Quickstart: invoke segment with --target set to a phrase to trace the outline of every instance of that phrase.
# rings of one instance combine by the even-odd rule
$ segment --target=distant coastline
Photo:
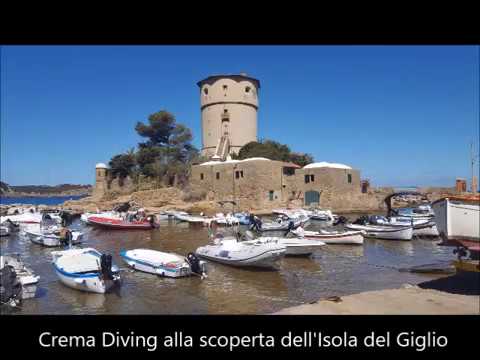
[[[35,206],[39,205],[54,206],[62,205],[64,202],[74,200],[80,200],[84,198],[89,195],[77,195],[55,196],[30,196],[20,197],[18,196],[12,197],[1,195],[0,198],[0,205],[3,206],[15,206],[13,205]]]
[[[92,185],[87,185],[63,184],[54,186],[44,185],[30,185],[14,186],[1,182],[0,183],[0,196],[7,198],[43,197],[51,197],[86,196],[92,193]]]

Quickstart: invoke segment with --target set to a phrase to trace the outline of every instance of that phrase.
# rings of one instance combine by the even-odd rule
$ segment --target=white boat
[[[14,233],[16,233],[20,231],[20,225],[11,221],[12,220],[7,220],[1,223],[0,224],[0,236],[8,236]]]
[[[309,221],[309,217],[304,215],[300,215],[293,218],[282,217],[278,218],[274,221],[270,222],[261,222],[257,228],[253,224],[253,228],[258,230],[262,232],[269,231],[283,231],[295,229],[300,226],[305,226]]]
[[[373,238],[389,240],[411,240],[413,235],[413,226],[394,226],[367,225],[351,224],[346,224],[345,227],[351,230],[357,230],[365,232],[365,237],[369,237]]]
[[[391,226],[413,226],[413,237],[438,237],[439,233],[435,221],[430,218],[415,219],[413,218],[406,218],[395,216],[390,218],[374,215],[376,216],[370,216],[369,219],[372,225]]]
[[[303,256],[310,255],[321,247],[327,245],[324,242],[316,240],[308,240],[299,238],[273,237],[266,237],[262,236],[257,238],[244,241],[242,243],[256,244],[258,243],[262,244],[269,243],[277,244],[286,247],[285,256]]]
[[[329,210],[313,209],[315,210],[312,210],[310,215],[310,219],[318,221],[333,223],[334,219],[334,217],[333,213]]]
[[[222,213],[217,213],[213,219],[217,224],[230,226],[231,225],[238,225],[240,222],[239,218],[238,218],[230,213],[226,215]]]
[[[14,295],[15,299],[12,300],[17,304],[19,300],[23,300],[35,297],[37,288],[40,277],[34,274],[32,270],[25,266],[19,257],[9,256],[2,256],[0,258],[0,269],[2,272],[2,298],[3,296],[2,303],[8,301]],[[22,291],[14,294],[6,294],[14,288],[17,283],[19,285],[18,290]],[[15,274],[14,277],[6,275],[8,271],[4,268],[10,266]],[[6,282],[10,282],[7,286]],[[9,273],[13,275],[11,271]]]
[[[176,213],[172,216],[177,220],[182,222],[197,223],[205,223],[206,219],[207,221],[209,219],[203,216],[197,216],[191,215],[187,213],[177,212],[179,213]]]
[[[102,294],[107,292],[120,283],[119,269],[112,263],[110,255],[103,254],[92,248],[85,248],[83,249],[72,249],[52,252],[54,269],[61,282],[67,286],[79,290]]]
[[[34,243],[48,247],[56,247],[61,246],[74,245],[82,242],[83,234],[82,232],[74,231],[69,231],[64,239],[60,235],[60,230],[57,226],[44,228],[40,227],[35,229],[31,228],[24,230],[24,233],[29,240]]]
[[[315,231],[310,231],[304,230],[301,226],[295,230],[292,231],[293,234],[301,238],[315,240],[319,240],[326,244],[343,244],[358,245],[362,245],[364,241],[364,232],[360,230],[354,231],[333,231],[321,230],[317,232]]]
[[[0,218],[0,223],[4,224],[4,222],[9,220],[14,223],[22,225],[27,224],[38,224],[42,222],[45,218],[46,214],[39,212],[32,212],[28,211],[21,214],[2,216]],[[48,217],[54,221],[58,224],[60,224],[62,220],[59,214],[55,213],[48,213]]]
[[[208,245],[200,247],[196,250],[196,254],[201,257],[209,260],[214,261],[228,265],[242,267],[259,267],[264,268],[277,269],[277,261],[281,259],[285,254],[286,250],[286,246],[273,243],[255,243],[241,242],[232,237],[226,238],[216,237],[213,245]]]
[[[479,228],[480,216],[480,195],[458,196],[439,199],[432,204],[435,213],[436,223],[441,237],[445,243],[454,242],[460,243],[466,247],[479,247],[480,243],[480,232]]]
[[[5,226],[0,226],[0,237],[7,236],[11,235],[10,234],[10,230],[9,227]]]
[[[135,249],[131,250],[124,250],[120,252],[120,255],[127,264],[133,269],[161,276],[178,278],[195,274],[203,277],[206,273],[205,262],[198,260],[194,254],[190,254],[186,257],[181,256],[173,253],[169,253],[148,249]]]

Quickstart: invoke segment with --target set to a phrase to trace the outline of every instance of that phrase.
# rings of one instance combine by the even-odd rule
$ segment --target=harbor
[[[151,110],[157,100],[131,114],[101,130],[105,118],[80,128],[87,133],[78,137],[78,153],[57,150],[59,157],[65,156],[62,165],[44,164],[36,171],[11,160],[10,179],[22,179],[14,184],[0,183],[1,314],[411,314],[480,314],[480,246],[478,178],[478,156],[472,141],[469,165],[445,170],[439,142],[415,149],[409,136],[395,138],[399,128],[388,126],[383,115],[365,126],[361,110],[350,114],[349,124],[342,128],[342,105],[332,108],[326,122],[324,114],[313,112],[302,125],[296,114],[279,121],[271,114],[259,121],[261,83],[265,88],[266,112],[273,103],[283,115],[282,100],[271,101],[270,95],[280,98],[274,76],[265,81],[244,72],[212,74],[185,81],[184,90],[198,100],[196,106],[185,100],[172,109]],[[26,170],[51,184],[56,177],[89,184],[25,185],[30,179],[21,178]],[[188,124],[176,121],[185,116],[181,108],[192,106]],[[77,179],[69,168],[83,167]],[[408,185],[414,181],[419,186],[385,186],[386,183]],[[471,179],[451,176],[471,174]],[[389,109],[394,114],[404,105]],[[434,168],[422,171],[429,162]],[[463,144],[450,145],[458,151]],[[165,99],[176,98],[165,92]],[[398,121],[401,125],[411,114]]]
[[[399,241],[365,238],[362,244],[330,244],[323,246],[308,256],[281,257],[276,270],[241,267],[234,267],[213,261],[207,261],[207,276],[203,278],[192,276],[178,279],[136,271],[126,265],[120,254],[124,250],[142,248],[183,255],[193,252],[200,247],[211,243],[212,228],[194,222],[180,221],[174,217],[163,216],[154,230],[112,230],[86,224],[77,216],[68,227],[83,234],[82,243],[74,248],[94,248],[100,252],[112,255],[113,261],[120,269],[121,285],[104,294],[97,294],[70,288],[60,281],[52,264],[52,253],[63,247],[49,248],[32,242],[20,232],[7,237],[2,237],[2,254],[18,254],[40,279],[35,297],[24,301],[17,307],[2,306],[2,313],[23,314],[256,314],[289,313],[319,313],[317,310],[305,311],[322,299],[341,299],[356,294],[375,291],[379,294],[386,289],[422,292],[418,285],[427,282],[448,277],[455,273],[452,263],[456,258],[451,247],[440,246],[440,237]],[[433,296],[436,305],[429,311],[424,304],[422,308],[428,313],[435,311],[469,313],[479,300],[478,295],[460,295],[444,293],[439,299]],[[329,227],[324,221],[312,222],[305,228],[313,232],[320,232]],[[380,311],[396,313],[387,295],[383,307],[377,307]],[[450,301],[470,304],[451,310]],[[402,308],[401,313],[418,312],[413,305]],[[369,313],[369,306],[355,308],[358,313]],[[341,214],[345,218],[352,220],[358,218],[358,214]],[[249,225],[239,225],[238,230],[242,232],[249,231]],[[429,265],[425,271],[414,271],[425,264]],[[303,306],[299,312],[287,309]],[[275,218],[273,214],[269,217],[261,217],[265,221]],[[228,227],[221,227],[220,232],[230,231]],[[331,309],[324,309],[321,313],[332,313]],[[352,313],[342,310],[338,313]],[[405,304],[410,302],[408,295]],[[274,233],[280,237],[284,234]]]

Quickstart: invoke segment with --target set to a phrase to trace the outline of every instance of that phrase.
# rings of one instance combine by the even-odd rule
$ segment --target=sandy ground
[[[449,293],[431,289],[423,289],[416,286],[409,286],[404,288],[364,292],[340,298],[336,297],[324,300],[320,300],[315,303],[302,305],[284,309],[276,313],[282,315],[359,315],[363,314],[382,315],[401,315],[406,314],[427,315],[440,314],[444,315],[451,314],[473,314],[480,315],[480,296],[476,295],[462,295]]]

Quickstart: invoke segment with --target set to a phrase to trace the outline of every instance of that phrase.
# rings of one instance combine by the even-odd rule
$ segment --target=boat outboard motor
[[[3,304],[11,302],[12,300],[16,302],[15,303],[21,300],[22,286],[13,267],[9,265],[5,265],[0,271],[0,302]]]
[[[153,228],[154,227],[158,227],[158,225],[155,221],[155,216],[151,215],[150,215],[146,218],[147,220]]]
[[[101,269],[102,274],[104,280],[113,280],[114,278],[112,270],[112,256],[109,254],[102,254],[100,259]]]
[[[341,224],[344,224],[348,222],[348,219],[344,216],[339,216],[333,223],[334,226]]]
[[[358,218],[358,219],[353,222],[353,224],[362,225],[367,225],[369,222],[369,217],[365,215]]]
[[[189,263],[191,271],[196,274],[203,276],[204,274],[204,270],[200,264],[200,261],[198,257],[193,253],[188,253],[187,256],[187,262]]]
[[[67,229],[65,232],[65,235],[60,239],[61,243],[65,246],[69,246],[70,247],[72,245],[73,235],[71,230]]]
[[[295,226],[294,221],[290,220],[292,221],[289,221],[287,230],[286,231],[284,235],[285,236],[287,236],[293,229],[294,231]]]
[[[62,220],[61,224],[65,227],[71,224],[72,222],[72,215],[67,212],[63,211],[59,213]]]

